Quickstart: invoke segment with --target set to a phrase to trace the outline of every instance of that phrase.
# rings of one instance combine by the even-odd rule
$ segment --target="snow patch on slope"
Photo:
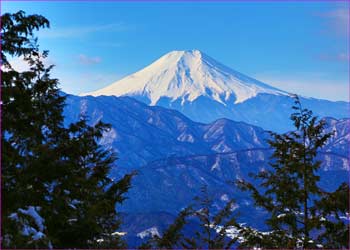
[[[141,238],[142,239],[146,238],[147,237],[151,237],[156,236],[160,237],[160,234],[157,228],[158,227],[152,227],[150,228],[145,230],[137,234],[137,236]]]

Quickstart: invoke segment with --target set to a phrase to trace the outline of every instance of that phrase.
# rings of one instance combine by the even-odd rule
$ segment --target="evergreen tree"
[[[195,203],[179,213],[173,224],[168,227],[161,237],[155,236],[139,248],[150,249],[154,248],[159,249],[176,249],[180,248],[187,249],[230,249],[237,240],[238,239],[237,235],[230,235],[229,230],[234,229],[237,224],[235,218],[232,214],[232,209],[234,204],[233,200],[228,201],[224,207],[224,208],[218,211],[212,198],[206,186],[201,188],[201,195],[194,199]]]
[[[100,147],[98,141],[109,127],[101,122],[94,126],[88,126],[85,117],[66,128],[63,124],[63,112],[65,97],[58,87],[58,80],[50,77],[50,72],[53,66],[44,66],[43,59],[49,55],[47,51],[40,52],[34,30],[49,27],[49,21],[41,15],[27,15],[21,11],[14,14],[5,14],[1,16],[1,44],[2,48],[1,87],[2,98],[1,109],[2,129],[1,133],[2,153],[2,223],[2,247],[21,248],[53,247],[57,248],[76,247],[122,247],[122,241],[111,233],[118,229],[119,222],[115,208],[115,203],[121,203],[130,185],[131,174],[114,183],[107,175],[116,158],[115,154]],[[19,73],[11,65],[11,57],[23,59],[29,66],[28,70]]]
[[[296,247],[311,248],[327,246],[348,246],[348,241],[345,241],[345,233],[348,227],[337,217],[331,216],[330,212],[345,214],[348,199],[341,200],[344,196],[344,189],[348,191],[348,185],[342,186],[340,190],[332,194],[327,194],[318,185],[319,177],[317,173],[322,162],[315,160],[317,153],[332,135],[332,133],[324,133],[325,122],[312,115],[312,111],[303,108],[298,97],[295,95],[295,104],[292,108],[296,111],[290,116],[294,123],[296,131],[284,134],[271,133],[272,138],[269,143],[273,150],[271,168],[251,176],[261,181],[259,189],[249,182],[243,181],[238,182],[240,187],[251,192],[256,205],[265,209],[269,212],[270,217],[265,222],[270,228],[270,233],[263,233],[249,227],[241,227],[241,233],[245,241],[241,245],[245,247],[258,246],[268,248],[281,248],[285,247],[292,248]],[[338,196],[338,204],[332,203],[332,197]],[[330,233],[334,234],[334,237],[326,237]],[[342,243],[337,242],[341,237]],[[325,219],[325,215],[330,215]]]

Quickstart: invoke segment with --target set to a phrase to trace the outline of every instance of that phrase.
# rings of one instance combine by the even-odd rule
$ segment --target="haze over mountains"
[[[289,93],[268,85],[234,70],[222,64],[200,51],[196,50],[176,51],[170,52],[143,69],[99,90],[81,95],[104,96],[129,96],[149,105],[155,105],[177,110],[195,121],[209,123],[221,118],[227,118],[237,121],[241,121],[256,125],[268,130],[272,130],[280,132],[285,132],[292,129],[292,124],[285,116],[290,113],[290,108],[293,103]],[[336,118],[344,118],[349,116],[349,103],[343,102],[334,102],[311,98],[301,97],[304,105],[314,111],[314,113],[322,117],[329,116]]]

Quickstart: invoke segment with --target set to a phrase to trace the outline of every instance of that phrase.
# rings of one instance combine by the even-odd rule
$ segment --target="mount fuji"
[[[235,103],[240,103],[255,96],[259,93],[282,94],[287,95],[288,93],[279,90],[233,70],[221,64],[205,54],[197,50],[190,51],[174,51],[167,54],[145,68],[115,83],[100,90],[88,94],[95,96],[100,95],[114,95],[119,96],[123,95],[136,96],[140,95],[147,99],[148,104],[155,105],[161,102],[161,98],[168,98],[173,102],[179,99],[184,106],[186,102],[192,102],[203,95],[224,105],[231,100]]]
[[[246,122],[267,129],[282,132],[292,129],[292,124],[289,119],[290,109],[293,103],[290,93],[273,87],[236,71],[222,64],[197,49],[187,51],[173,51],[163,56],[145,68],[122,79],[104,88],[93,92],[81,94],[83,96],[87,95],[98,96],[129,96],[149,105],[163,107],[178,110],[195,121],[207,123],[223,118]],[[338,102],[302,97],[301,101],[304,106],[314,111],[315,114],[323,117],[328,116],[336,118],[344,118],[349,116],[349,102]]]

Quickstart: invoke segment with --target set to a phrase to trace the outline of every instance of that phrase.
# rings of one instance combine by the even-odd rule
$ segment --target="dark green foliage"
[[[270,168],[252,176],[261,181],[259,190],[249,182],[243,181],[237,182],[243,190],[249,190],[257,206],[261,207],[268,211],[270,215],[266,222],[270,229],[270,234],[260,232],[248,227],[241,227],[241,232],[246,240],[242,243],[242,247],[258,246],[268,248],[280,248],[287,247],[292,248],[302,246],[306,248],[315,248],[321,246],[344,247],[349,245],[344,237],[347,226],[337,218],[330,218],[331,213],[345,215],[346,210],[344,206],[348,203],[348,198],[339,191],[332,194],[326,194],[317,184],[320,178],[317,173],[320,167],[321,162],[315,160],[317,153],[332,135],[332,133],[324,133],[324,121],[318,121],[309,110],[302,108],[299,98],[295,96],[294,112],[291,117],[297,130],[283,135],[271,133],[272,138],[269,143],[273,150]],[[334,203],[332,197],[337,197],[338,203]],[[343,185],[340,190],[344,190],[347,188]],[[323,218],[328,214],[327,221]]]
[[[13,14],[4,14],[1,18],[2,66],[1,70],[2,114],[2,163],[2,227],[3,247],[30,248],[42,247],[46,248],[51,245],[56,248],[113,247],[123,247],[121,239],[110,234],[118,229],[119,223],[114,204],[122,202],[129,187],[132,175],[127,175],[117,182],[110,180],[108,174],[116,158],[114,153],[100,147],[97,142],[110,127],[101,122],[94,126],[88,126],[85,118],[67,128],[63,126],[63,112],[65,97],[58,89],[58,80],[50,78],[50,71],[53,66],[45,66],[43,60],[49,52],[40,52],[37,40],[33,35],[33,31],[50,26],[48,20],[38,15],[25,15],[23,11]],[[29,66],[28,71],[18,72],[12,68],[8,56],[21,57]],[[44,220],[44,228],[40,230],[40,225],[30,216],[19,212],[33,206],[37,212]],[[45,234],[35,241],[33,235],[39,231]],[[23,231],[29,228],[30,233],[23,235]]]
[[[201,189],[201,196],[194,199],[195,203],[187,208],[180,212],[173,224],[165,231],[161,237],[156,236],[151,239],[140,247],[142,249],[154,249],[176,249],[180,248],[187,249],[230,249],[237,240],[237,237],[229,238],[227,231],[237,225],[235,218],[232,214],[232,208],[234,204],[233,200],[227,202],[224,208],[217,212],[212,199],[208,191],[206,186]]]
[[[320,213],[326,220],[322,220],[322,229],[318,236],[317,240],[320,241],[325,248],[333,248],[341,249],[339,248],[349,247],[349,224],[344,223],[344,217],[348,217],[346,218],[349,219],[349,199],[350,191],[348,183],[342,183],[336,191],[331,193],[324,193],[322,199],[316,202],[318,208]]]
[[[33,37],[33,32],[42,28],[49,28],[49,21],[44,17],[40,15],[32,15],[26,16],[24,11],[20,11],[13,14],[6,13],[1,16],[1,49],[2,49],[1,53],[2,63],[3,64],[9,67],[10,66],[6,56],[6,54],[12,56],[30,56],[33,52],[38,51],[37,44],[37,39]]]

